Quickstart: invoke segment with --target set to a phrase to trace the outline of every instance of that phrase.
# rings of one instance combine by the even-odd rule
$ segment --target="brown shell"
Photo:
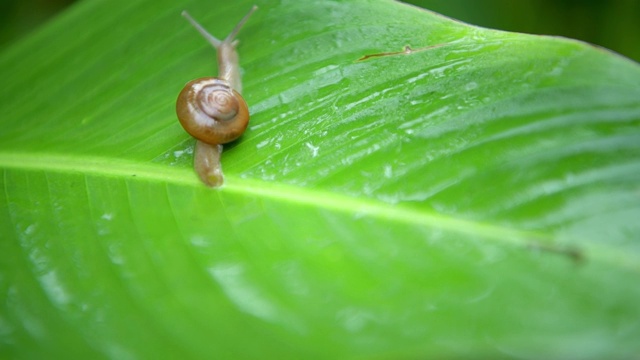
[[[178,97],[176,105],[176,112],[180,122],[185,130],[195,138],[209,144],[224,144],[235,140],[241,136],[247,128],[249,120],[249,113],[247,105],[243,98],[237,91],[233,90],[227,81],[212,77],[206,77],[193,80],[186,84]]]

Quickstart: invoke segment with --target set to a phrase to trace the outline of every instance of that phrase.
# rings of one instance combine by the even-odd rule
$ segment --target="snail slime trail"
[[[176,105],[176,112],[179,120],[184,129],[196,139],[194,155],[194,169],[202,181],[210,187],[220,187],[224,181],[220,160],[223,144],[236,140],[242,135],[248,126],[249,118],[248,106],[240,94],[242,90],[235,36],[257,7],[254,5],[250,11],[245,15],[226,38],[220,40],[209,33],[185,11],[182,14],[196,29],[217,51],[218,69],[218,77],[205,77],[189,81],[179,94]]]

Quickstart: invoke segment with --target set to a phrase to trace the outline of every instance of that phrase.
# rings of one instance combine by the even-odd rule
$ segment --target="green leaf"
[[[244,71],[244,94],[253,115],[244,137],[226,148],[222,158],[227,183],[216,191],[200,184],[191,167],[193,141],[179,126],[174,111],[176,95],[188,80],[213,74],[215,53],[179,15],[185,7],[215,35],[224,36],[250,7],[251,2],[171,1],[83,1],[0,56],[2,130],[0,134],[0,356],[10,358],[447,358],[470,357],[561,358],[625,358],[639,354],[640,285],[640,65],[613,54],[572,40],[501,32],[474,27],[399,3],[379,0],[257,2],[260,7],[240,33],[239,57]],[[416,51],[359,60],[362,56],[403,51],[407,45]]]

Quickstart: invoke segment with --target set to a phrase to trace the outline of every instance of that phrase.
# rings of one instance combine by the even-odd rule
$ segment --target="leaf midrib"
[[[579,252],[582,256],[587,255],[586,261],[606,263],[610,266],[624,268],[640,274],[640,260],[630,252],[621,249],[604,246],[600,244],[580,242],[579,239],[560,238],[554,234],[515,229],[477,221],[456,218],[446,214],[434,213],[411,207],[406,207],[366,198],[357,198],[318,189],[302,188],[285,184],[252,179],[247,179],[232,175],[226,175],[227,181],[223,188],[210,191],[220,191],[255,196],[263,198],[349,214],[357,218],[370,217],[399,222],[418,227],[425,227],[454,232],[488,240],[507,246],[518,247],[526,251],[533,249],[549,250],[548,254],[556,253],[563,254],[572,249],[562,244],[580,244]],[[134,180],[141,180],[193,187],[203,186],[192,172],[186,168],[169,166],[162,164],[133,162],[129,160],[89,156],[1,151],[0,156],[0,168],[28,171],[41,171],[116,178],[129,181]]]

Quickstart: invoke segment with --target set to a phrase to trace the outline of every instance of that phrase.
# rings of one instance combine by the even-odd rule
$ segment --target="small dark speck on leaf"
[[[425,51],[431,49],[441,47],[447,44],[436,44],[438,45],[433,45],[415,49],[412,48],[408,45],[404,46],[403,51],[391,52],[385,52],[373,54],[365,55],[356,60],[358,61],[362,61],[374,58],[389,56],[403,55],[407,55],[418,52]]]
[[[583,263],[585,259],[584,253],[580,249],[573,247],[567,246],[563,246],[548,244],[543,244],[536,242],[532,242],[527,245],[527,249],[531,250],[555,254],[565,256],[571,259],[578,264]]]

